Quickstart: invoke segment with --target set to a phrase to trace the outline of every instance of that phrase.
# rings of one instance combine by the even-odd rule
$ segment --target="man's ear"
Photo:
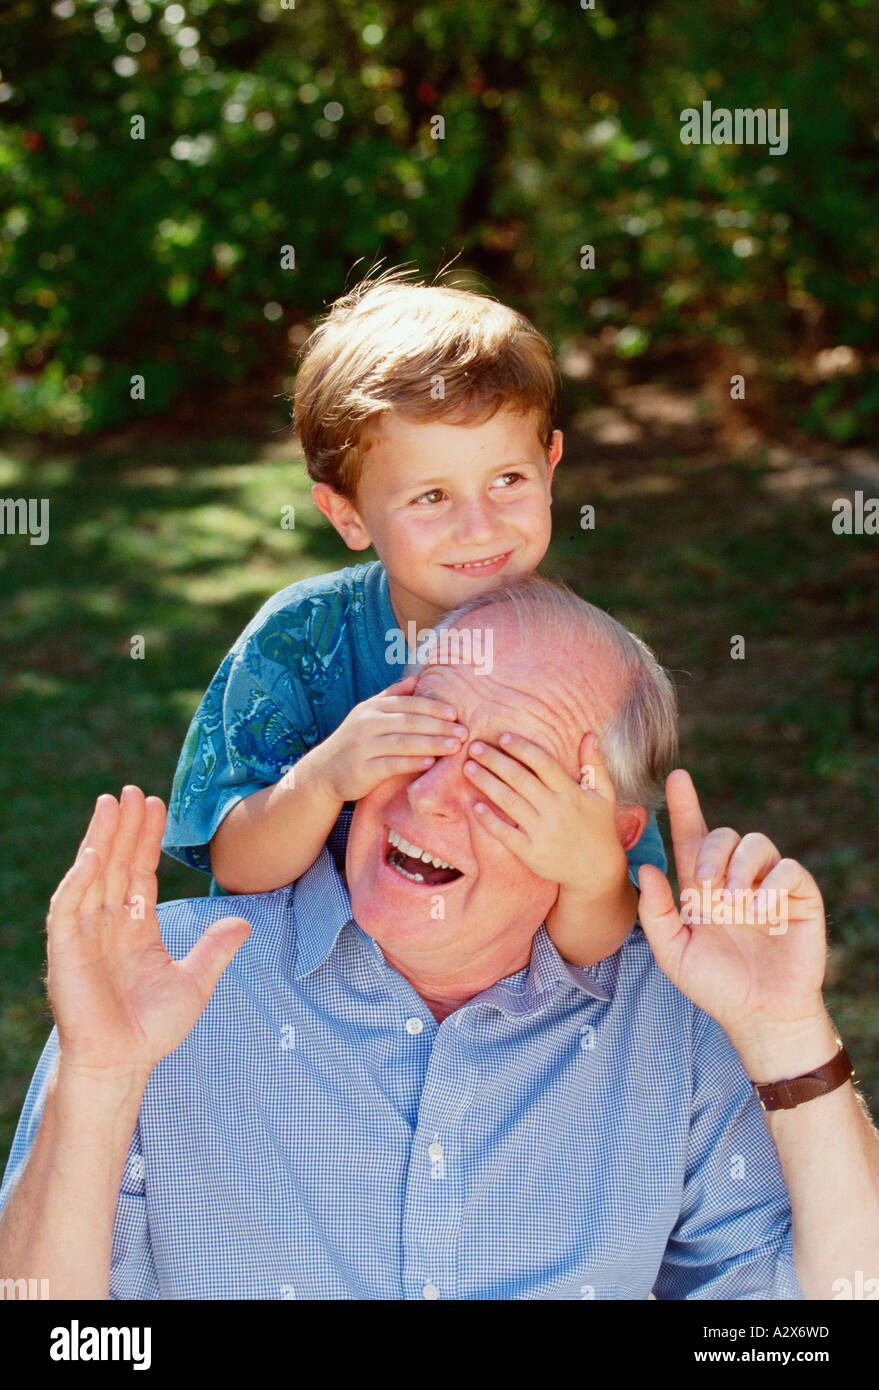
[[[643,833],[647,823],[648,816],[645,808],[641,806],[624,806],[616,808],[616,827],[623,848],[627,853],[637,842]]]
[[[312,488],[312,496],[316,506],[327,518],[340,535],[350,550],[361,550],[368,548],[373,543],[353,503],[325,483],[315,483]]]

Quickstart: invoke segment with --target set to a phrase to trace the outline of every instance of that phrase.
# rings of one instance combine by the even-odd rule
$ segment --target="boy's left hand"
[[[587,733],[580,742],[579,765],[589,773],[577,781],[543,748],[519,735],[501,734],[500,749],[476,740],[467,750],[472,761],[464,761],[464,775],[494,806],[478,802],[474,808],[485,828],[538,876],[559,884],[561,889],[585,896],[599,895],[625,874],[626,856],[617,832],[615,791],[600,752],[595,734]]]

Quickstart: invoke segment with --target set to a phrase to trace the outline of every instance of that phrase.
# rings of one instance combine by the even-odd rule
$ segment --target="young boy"
[[[317,505],[353,551],[374,547],[380,560],[290,585],[268,600],[245,629],[221,665],[193,718],[175,775],[164,843],[166,852],[213,875],[222,892],[242,893],[274,890],[302,876],[327,842],[341,868],[353,803],[386,778],[425,770],[438,757],[466,753],[467,730],[456,722],[456,711],[412,695],[416,677],[400,680],[406,664],[397,635],[419,633],[473,594],[530,575],[544,557],[551,535],[551,479],[562,452],[562,434],[552,428],[558,376],[549,344],[522,315],[482,295],[404,280],[408,272],[392,270],[360,284],[336,302],[305,344],[295,389],[295,421]],[[562,955],[587,965],[617,950],[637,916],[637,864],[666,865],[656,824],[615,809],[597,783],[566,802],[563,819],[546,816],[541,864],[561,891],[545,925]],[[590,855],[570,855],[572,813],[590,846]],[[598,749],[584,741],[588,761],[601,767]]]

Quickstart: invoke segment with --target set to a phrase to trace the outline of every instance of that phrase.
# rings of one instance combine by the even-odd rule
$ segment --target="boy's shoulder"
[[[345,617],[360,612],[368,603],[377,601],[383,586],[384,570],[379,560],[297,580],[274,594],[265,601],[241,633],[235,646],[240,646],[258,633],[280,624],[289,629],[290,622],[305,621],[317,610],[330,621],[344,622]]]

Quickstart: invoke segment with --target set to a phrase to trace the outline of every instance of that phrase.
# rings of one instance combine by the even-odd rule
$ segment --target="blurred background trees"
[[[599,0],[590,11],[569,0],[391,2],[371,0],[198,0],[160,5],[136,0],[12,0],[0,18],[0,183],[4,192],[0,231],[0,422],[19,430],[79,435],[169,410],[205,387],[259,380],[286,389],[308,320],[374,261],[410,262],[429,276],[456,255],[495,292],[530,313],[564,353],[590,341],[637,372],[677,365],[696,383],[711,366],[750,375],[752,408],[844,444],[868,438],[879,414],[877,342],[879,10],[868,0],[642,0]],[[682,145],[680,112],[705,100],[722,107],[788,109],[789,149],[773,157],[768,146]],[[131,398],[133,375],[145,377],[145,399]],[[586,245],[595,247],[594,270],[580,267]]]

